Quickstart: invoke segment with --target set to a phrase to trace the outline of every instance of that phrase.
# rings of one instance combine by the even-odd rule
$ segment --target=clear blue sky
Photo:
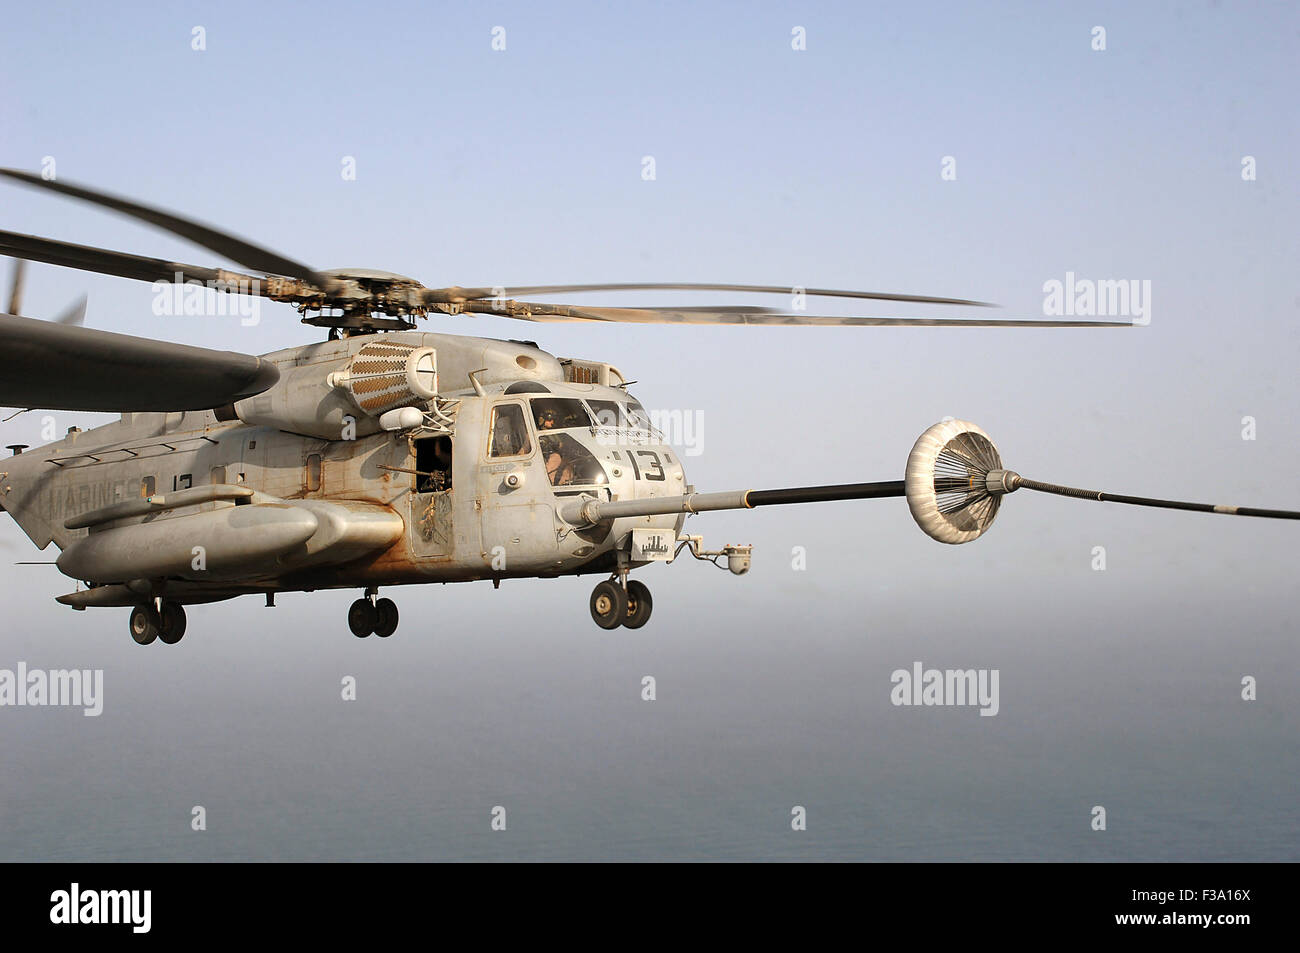
[[[626,369],[648,407],[703,411],[707,441],[689,476],[704,487],[895,477],[916,432],[946,413],[978,420],[996,437],[1011,464],[1048,478],[1265,505],[1287,503],[1298,458],[1292,432],[1297,335],[1294,56],[1300,16],[1291,5],[917,5],[905,9],[793,4],[411,5],[176,4],[15,8],[0,39],[4,163],[33,169],[53,155],[60,174],[208,219],[322,268],[358,265],[409,273],[432,285],[615,280],[714,280],[894,290],[997,300],[1012,314],[1040,314],[1043,282],[1066,275],[1152,280],[1152,326],[1127,332],[645,328],[534,326],[493,318],[431,321],[431,327],[534,339],[555,352],[608,359]],[[230,318],[155,318],[146,285],[38,266],[29,280],[28,311],[52,314],[80,291],[91,292],[90,325],[260,353],[311,339],[290,310],[269,306],[255,329]],[[207,264],[209,253],[76,203],[5,186],[0,204],[6,228]],[[1000,522],[1013,525],[1017,508],[1058,513],[1066,525],[1111,518],[1155,527],[1187,542],[1222,533],[1266,546],[1291,527],[1214,525],[1157,514],[1080,513],[1067,502],[1015,499]],[[825,512],[797,516],[810,534],[833,530],[838,520]],[[31,416],[7,425],[14,439],[35,438]],[[1259,440],[1240,440],[1241,416],[1257,417]],[[1240,179],[1242,156],[1256,156],[1258,181]],[[940,180],[942,156],[957,158],[957,181]],[[1107,51],[1091,50],[1093,26],[1107,28]],[[791,50],[792,27],[806,27],[807,51]],[[781,453],[764,452],[771,426],[781,428]],[[642,156],[656,157],[657,180],[642,181]],[[491,50],[492,27],[505,26],[507,50]],[[343,156],[356,157],[357,181],[341,178]],[[193,27],[205,28],[207,50],[190,49]]]

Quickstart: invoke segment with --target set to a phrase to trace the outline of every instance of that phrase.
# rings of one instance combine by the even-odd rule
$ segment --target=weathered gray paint
[[[564,381],[564,369],[557,358],[528,345],[453,335],[398,332],[383,337],[437,349],[440,397],[455,398],[451,491],[417,495],[414,476],[383,467],[415,469],[411,435],[385,432],[330,381],[373,336],[360,336],[289,349],[262,358],[280,371],[277,385],[236,405],[238,419],[221,421],[213,411],[124,415],[119,421],[67,438],[0,463],[0,501],[39,548],[52,542],[64,551],[59,567],[73,577],[101,586],[60,600],[79,606],[129,604],[160,588],[176,602],[202,602],[247,592],[372,586],[577,573],[608,562],[636,525],[675,531],[677,516],[628,516],[583,531],[559,517],[559,507],[579,491],[551,487],[534,433],[527,456],[489,459],[486,427],[492,405],[503,400],[525,402],[502,393],[512,381],[540,381],[557,396],[626,399],[623,388]],[[612,499],[679,496],[686,489],[680,459],[654,435],[622,433],[640,449],[658,451],[666,462],[663,482],[636,481],[622,459],[628,447],[586,428],[567,432],[600,460],[608,475],[607,485],[590,493]],[[212,473],[224,471],[225,485],[256,491],[241,505],[211,487]],[[152,476],[155,496],[172,497],[174,507],[143,504],[140,487]],[[313,453],[321,456],[321,485],[309,489],[306,463]],[[205,547],[207,570],[190,569],[194,546]],[[617,372],[590,361],[600,379],[622,381]],[[344,439],[349,416],[355,423],[355,439]],[[469,373],[476,372],[484,394],[473,388]],[[504,481],[512,473],[523,479],[517,488]],[[420,525],[432,502],[431,525]]]

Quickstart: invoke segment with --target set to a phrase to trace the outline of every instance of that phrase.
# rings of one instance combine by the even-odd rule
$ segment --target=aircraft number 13
[[[658,454],[650,450],[637,450],[628,452],[629,461],[634,471],[634,478],[650,481],[664,481],[666,476]],[[643,474],[636,460],[637,455],[649,459],[652,470],[648,470]]]

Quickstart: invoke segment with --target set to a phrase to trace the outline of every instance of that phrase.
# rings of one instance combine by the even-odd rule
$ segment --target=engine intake
[[[366,344],[352,359],[344,370],[331,376],[333,385],[347,390],[356,406],[368,415],[377,417],[389,411],[406,407],[423,407],[438,394],[436,349],[399,341],[380,340]]]

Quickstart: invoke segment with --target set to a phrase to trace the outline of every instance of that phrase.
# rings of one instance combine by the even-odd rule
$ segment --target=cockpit
[[[539,434],[551,431],[593,426],[592,418],[581,400],[569,398],[545,397],[534,397],[530,402],[532,415]]]
[[[599,486],[609,482],[604,468],[583,441],[594,439],[603,443],[613,431],[639,431],[648,439],[653,433],[649,418],[641,404],[635,400],[591,399],[540,395],[527,397],[527,413],[535,429],[537,443],[550,485],[558,487]],[[489,443],[489,457],[521,456],[532,453],[530,432],[525,422],[523,405],[513,402],[498,404],[493,410]]]
[[[603,400],[592,399],[588,402],[599,427],[625,429],[648,432],[652,430],[649,418],[641,404],[633,398],[625,401]]]

